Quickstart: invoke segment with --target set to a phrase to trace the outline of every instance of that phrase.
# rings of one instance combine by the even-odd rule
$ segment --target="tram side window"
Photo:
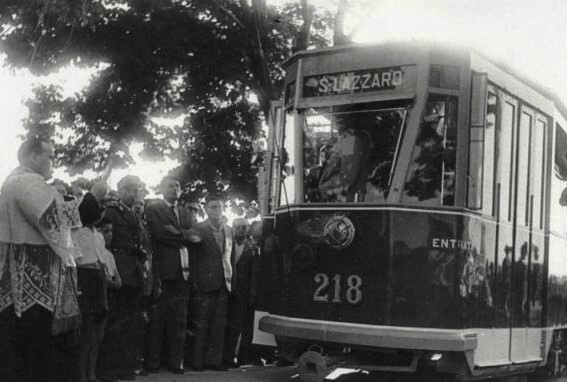
[[[495,154],[496,132],[499,121],[497,117],[498,109],[498,96],[490,91],[487,98],[487,109],[485,131],[484,137],[485,141],[485,145],[483,159],[483,183],[482,187],[483,199],[483,212],[486,214],[493,215],[493,196],[495,172],[494,167]]]
[[[543,228],[542,211],[542,205],[544,190],[545,146],[545,136],[547,125],[546,121],[538,118],[533,129],[532,147],[531,176],[531,194],[533,197],[533,221],[532,219],[533,228]]]
[[[432,95],[427,103],[425,115],[422,121],[414,149],[404,189],[402,201],[409,202],[416,202],[431,205],[454,205],[455,178],[457,123],[457,98]]]
[[[308,202],[341,203],[386,203],[394,171],[408,110],[407,104],[391,103],[377,103],[340,106],[308,110],[304,111],[303,124],[304,200]]]
[[[294,116],[292,112],[287,112],[285,116],[284,134],[283,141],[283,148],[280,159],[281,167],[281,180],[280,201],[279,206],[284,205],[293,204],[295,200],[295,186],[296,182],[295,169],[295,155],[296,133],[294,127]]]
[[[498,162],[498,183],[500,187],[499,204],[499,213],[500,219],[507,221],[511,221],[510,205],[511,207],[511,183],[512,179],[511,175],[512,169],[512,134],[515,124],[515,105],[509,102],[504,102],[499,133]]]
[[[496,119],[498,100],[497,95],[489,91],[486,100],[486,113],[481,124],[474,124],[471,120],[469,155],[469,182],[468,207],[472,209],[482,209],[485,214],[492,214],[494,175],[494,162]]]
[[[524,176],[518,176],[517,205],[517,224],[525,226],[528,226],[529,222],[529,203],[528,199],[529,177],[528,175],[530,162],[530,150],[531,128],[533,119],[531,115],[525,112],[522,112],[520,118],[520,123],[518,133],[518,169],[523,172]]]
[[[282,150],[280,145],[282,137],[282,130],[281,121],[282,107],[274,107],[272,110],[270,131],[268,135],[268,152],[271,156],[271,160],[265,162],[270,165],[270,168],[265,170],[269,171],[268,188],[269,195],[268,196],[268,200],[267,213],[274,213],[277,202],[278,186],[280,163],[280,154]],[[257,191],[260,195],[260,190]]]

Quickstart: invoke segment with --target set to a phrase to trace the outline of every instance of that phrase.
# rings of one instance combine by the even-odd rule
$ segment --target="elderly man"
[[[154,288],[154,297],[156,304],[150,317],[148,359],[148,372],[155,372],[159,371],[165,334],[168,370],[179,375],[184,373],[182,362],[184,350],[184,339],[187,317],[187,303],[189,299],[190,287],[190,276],[188,244],[191,232],[192,220],[188,210],[179,207],[178,202],[181,192],[180,181],[172,176],[165,176],[160,183],[160,190],[163,198],[148,205],[146,209],[147,223],[153,250]]]
[[[256,250],[249,241],[249,223],[243,218],[238,218],[233,221],[234,249],[232,255],[232,261],[233,275],[228,310],[227,326],[225,348],[225,363],[231,366],[236,366],[250,362],[250,351],[253,335],[254,313],[257,289],[257,282],[258,262],[256,258]]]
[[[116,310],[109,320],[107,331],[111,338],[109,351],[104,357],[112,357],[114,366],[109,366],[105,372],[104,379],[112,380],[116,378],[127,380],[135,379],[134,371],[137,367],[137,359],[139,345],[144,334],[144,317],[142,309],[142,302],[145,282],[144,275],[144,263],[146,259],[146,254],[142,247],[143,227],[133,209],[134,205],[139,198],[142,190],[142,184],[137,176],[127,175],[118,182],[118,192],[119,200],[107,203],[106,212],[106,217],[112,222],[113,232],[112,240],[109,245],[109,250],[113,253],[118,271],[122,279],[122,288],[115,291],[115,300]]]
[[[193,344],[193,369],[200,372],[205,368],[226,372],[227,368],[222,364],[228,299],[228,295],[231,289],[232,275],[231,258],[233,247],[232,231],[223,223],[223,201],[217,197],[209,197],[206,202],[205,210],[209,219],[196,225],[196,229],[200,232],[202,242],[196,246],[194,263],[196,283],[196,295],[194,299],[193,316],[193,329],[195,334]]]
[[[0,380],[5,381],[72,381],[75,377],[70,373],[74,369],[72,359],[72,331],[80,326],[80,315],[76,292],[76,272],[70,230],[62,214],[64,201],[55,188],[45,182],[51,177],[54,152],[51,142],[38,138],[29,138],[20,147],[18,153],[19,166],[6,179],[0,191]]]

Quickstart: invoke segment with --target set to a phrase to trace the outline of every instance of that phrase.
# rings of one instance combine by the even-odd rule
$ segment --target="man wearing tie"
[[[193,344],[193,371],[201,371],[205,368],[220,371],[227,371],[226,366],[222,364],[228,299],[231,288],[232,273],[231,260],[233,248],[233,239],[231,230],[223,223],[223,201],[217,197],[209,197],[206,202],[205,210],[208,216],[207,220],[196,225],[202,239],[201,243],[196,246],[195,257],[195,268],[196,290],[193,308],[193,330],[195,334]]]
[[[160,190],[164,199],[149,204],[146,209],[147,224],[154,253],[153,261],[154,279],[153,297],[155,305],[150,311],[148,358],[148,372],[158,372],[160,367],[163,345],[165,341],[167,354],[168,370],[177,374],[183,374],[184,370],[182,365],[187,315],[187,306],[190,290],[190,281],[188,243],[200,240],[191,229],[192,219],[184,208],[178,208],[178,201],[181,192],[179,180],[172,176],[165,176],[160,184]]]

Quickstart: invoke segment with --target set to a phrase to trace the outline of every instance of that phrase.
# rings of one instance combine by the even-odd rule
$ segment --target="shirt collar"
[[[176,207],[177,209],[178,205],[178,202],[176,201],[173,203],[168,202],[167,200],[163,199],[164,203],[169,207],[171,208],[172,207]]]
[[[218,232],[223,232],[224,230],[224,224],[222,221],[219,228],[217,228],[212,224],[210,219],[207,219],[207,222],[212,229]]]
[[[132,208],[125,203],[121,200],[120,201],[121,206],[125,209],[125,210],[133,213],[133,212]]]

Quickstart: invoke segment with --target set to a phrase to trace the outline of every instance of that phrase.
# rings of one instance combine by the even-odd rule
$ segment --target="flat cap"
[[[138,176],[130,175],[126,175],[118,182],[117,187],[119,189],[130,186],[134,186],[143,187],[143,184]]]

